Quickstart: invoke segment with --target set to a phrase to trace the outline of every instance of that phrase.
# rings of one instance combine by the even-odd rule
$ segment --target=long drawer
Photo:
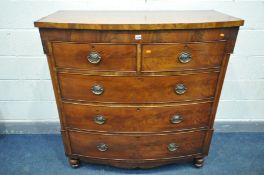
[[[138,103],[155,103],[170,102],[186,100],[208,99],[214,96],[216,86],[218,78],[218,72],[214,72],[212,73],[207,73],[172,76],[143,76],[139,77],[119,76],[94,76],[75,74],[58,73],[58,77],[60,84],[62,99],[83,100],[91,102]]]
[[[130,72],[136,71],[136,58],[137,52],[135,44],[103,44],[81,43],[59,42],[55,42],[52,44],[53,50],[53,54],[55,61],[56,67],[64,68],[83,69],[95,71],[132,71]]]
[[[184,129],[192,129],[196,128],[207,127],[209,120],[211,112],[212,102],[205,102],[207,103],[186,104],[170,106],[156,107],[149,107],[145,106],[137,107],[132,107],[100,106],[80,104],[64,103],[63,106],[66,123],[67,127],[72,128],[79,129],[83,129],[91,131],[110,132],[142,132],[140,133],[149,132],[169,132]]]
[[[110,134],[88,133],[83,132],[69,131],[69,136],[71,143],[72,153],[74,154],[92,157],[108,159],[154,159],[167,158],[165,159],[181,156],[191,155],[201,153],[203,148],[203,144],[207,131],[197,131],[187,132],[168,134],[154,134],[140,135]]]
[[[189,43],[183,43],[161,44],[147,44],[143,45],[142,54],[142,72],[168,71],[191,70],[200,69],[205,69],[219,67],[221,66],[225,49],[225,41],[217,41],[219,42]]]

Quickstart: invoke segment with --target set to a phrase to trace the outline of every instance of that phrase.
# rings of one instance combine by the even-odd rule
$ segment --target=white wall
[[[253,1],[234,0],[188,1],[183,2],[175,0],[94,0],[64,1],[60,0],[54,1],[32,0],[1,0],[0,3],[0,121],[58,121],[58,115],[56,109],[47,63],[42,50],[39,34],[37,29],[33,27],[33,21],[54,12],[58,10],[75,10],[79,9],[86,10],[184,10],[213,9],[238,17],[245,19],[245,25],[239,33],[236,48],[229,65],[219,108],[217,115],[217,120],[225,121],[236,120],[241,121],[264,120],[264,31],[264,1],[259,0]]]

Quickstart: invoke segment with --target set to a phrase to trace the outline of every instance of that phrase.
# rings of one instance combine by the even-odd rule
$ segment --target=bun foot
[[[204,158],[202,157],[196,157],[198,158],[194,158],[194,164],[197,168],[201,168],[202,167],[204,162]]]
[[[74,159],[68,158],[69,163],[72,168],[76,168],[79,167],[80,163],[80,161],[76,159]]]

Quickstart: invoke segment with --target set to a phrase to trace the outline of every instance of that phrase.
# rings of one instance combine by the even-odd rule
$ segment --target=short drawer
[[[143,45],[143,49],[142,54],[143,54],[142,63],[142,72],[168,71],[176,71],[189,70],[202,69],[213,68],[221,66],[225,49],[225,41],[221,42],[196,43],[163,44],[149,44]]]
[[[136,71],[136,56],[137,54],[136,45],[130,44],[100,44],[78,43],[58,42],[54,42],[52,45],[54,60],[55,58],[55,63],[57,67],[66,68],[83,69],[97,71]]]
[[[111,159],[152,159],[167,158],[165,159],[181,156],[191,155],[195,154],[202,153],[202,149],[204,140],[205,139],[206,131],[196,131],[180,133],[166,134],[129,135],[108,134],[90,133],[70,131],[69,135],[71,143],[72,152],[73,154],[82,155],[90,157],[104,158]]]
[[[153,103],[172,102],[186,100],[194,100],[212,98],[214,95],[218,77],[217,71],[212,73],[206,73],[185,75],[169,76],[143,76],[139,77],[125,76],[96,76],[73,74],[59,73],[58,77],[60,84],[62,98],[73,100],[83,100],[93,102],[138,103]]]
[[[105,106],[96,106],[81,104],[63,103],[63,114],[64,112],[67,127],[79,129],[84,129],[89,131],[112,132],[118,132],[122,133],[129,132],[166,132],[184,129],[191,129],[196,128],[207,127],[209,120],[212,106],[212,102],[207,102],[203,103],[189,104],[176,105],[172,106],[154,107],[146,107],[141,106],[137,107],[127,107]]]

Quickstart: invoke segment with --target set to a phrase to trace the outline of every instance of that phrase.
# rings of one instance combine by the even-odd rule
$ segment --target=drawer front
[[[72,153],[85,156],[102,158],[117,159],[150,159],[169,158],[194,154],[201,153],[204,139],[207,131],[197,131],[181,133],[177,133],[164,135],[160,134],[146,135],[131,135],[105,134],[89,133],[70,131],[69,136],[71,141]]]
[[[55,63],[57,67],[65,68],[84,69],[96,71],[136,71],[136,57],[137,53],[136,49],[136,45],[130,44],[87,44],[70,43],[64,42],[56,42],[52,44],[53,50],[53,55],[55,59]]]
[[[211,101],[206,103],[184,105],[161,107],[114,107],[98,106],[84,105],[65,103],[63,105],[64,113],[67,125],[67,127],[87,130],[92,131],[122,132],[162,132],[178,130],[183,129],[190,129],[202,127],[206,127],[208,124],[212,105]]]
[[[211,42],[207,43],[199,43],[177,44],[151,44],[143,45],[143,49],[142,70],[143,72],[154,71],[173,71],[182,70],[203,69],[217,67],[221,66],[225,49],[225,42]]]
[[[57,75],[60,82],[61,94],[63,99],[84,100],[91,102],[107,102],[140,103],[152,103],[171,102],[185,100],[192,100],[210,98],[214,96],[216,86],[218,77],[218,73],[214,72],[215,73],[207,73],[186,75],[174,76],[160,76],[156,77],[152,76],[132,77],[126,76],[93,76],[61,73]]]

